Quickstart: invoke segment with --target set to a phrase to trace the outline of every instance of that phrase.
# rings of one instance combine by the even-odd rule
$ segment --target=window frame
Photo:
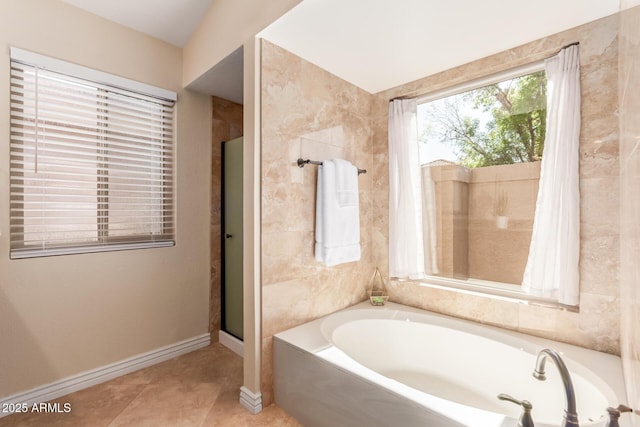
[[[516,67],[490,74],[486,76],[475,79],[450,86],[430,92],[416,98],[417,105],[456,95],[486,86],[508,80],[513,79],[541,71],[545,71],[545,60],[543,59]]]
[[[108,199],[109,193],[108,183],[100,171],[108,173],[111,166],[107,157],[108,149],[113,149],[113,143],[101,136],[96,136],[96,154],[95,188],[96,192],[96,239],[88,238],[78,242],[47,245],[52,239],[44,237],[39,244],[32,245],[25,242],[24,214],[14,214],[15,206],[21,205],[24,211],[24,199],[28,194],[25,187],[15,191],[13,181],[16,176],[21,176],[24,184],[24,168],[14,167],[14,152],[24,153],[24,147],[28,146],[26,141],[15,142],[12,128],[11,142],[10,171],[12,193],[10,207],[11,228],[10,259],[18,259],[62,255],[175,246],[175,219],[175,106],[177,94],[171,91],[17,48],[10,47],[10,64],[18,63],[28,67],[69,77],[69,81],[79,80],[96,90],[96,116],[104,113],[113,115],[114,111],[101,110],[108,102],[103,105],[99,101],[102,95],[111,94],[111,102],[122,96],[134,98],[139,102],[149,101],[148,105],[158,104],[158,117],[165,115],[162,123],[170,123],[170,133],[160,139],[158,161],[149,165],[152,170],[156,166],[164,173],[168,172],[168,179],[160,179],[159,189],[160,200],[155,202],[160,209],[161,221],[157,223],[162,230],[158,235],[151,232],[139,234],[132,232],[125,235],[109,235],[108,225],[114,222],[108,218],[109,203]],[[108,125],[101,125],[97,119],[95,125],[89,128],[99,135]],[[60,159],[59,167],[73,160],[74,154]],[[125,138],[119,144],[127,148],[131,142]],[[152,138],[151,134],[145,135],[144,124],[141,139]],[[153,149],[140,150],[142,156],[148,155]],[[10,101],[14,102],[13,81]],[[125,170],[135,171],[139,169],[124,166]],[[148,179],[154,171],[150,170],[144,177]],[[25,113],[21,112],[15,117],[26,117]],[[119,178],[126,180],[126,172]],[[125,162],[134,157],[124,157]],[[134,200],[134,206],[142,203]],[[91,145],[78,146],[85,149]],[[36,96],[37,89],[31,92]],[[159,133],[164,135],[164,128]],[[132,225],[130,216],[128,224]],[[107,213],[106,217],[99,212]]]
[[[464,280],[439,276],[428,275],[419,279],[405,279],[395,278],[393,280],[413,282],[421,286],[449,290],[481,296],[530,303],[552,307],[560,307],[575,311],[575,307],[562,305],[555,300],[532,295],[523,290],[519,284],[504,283],[472,278]],[[536,61],[465,82],[457,84],[433,91],[421,96],[416,97],[416,104],[419,105],[463,93],[494,84],[545,70],[545,59]]]

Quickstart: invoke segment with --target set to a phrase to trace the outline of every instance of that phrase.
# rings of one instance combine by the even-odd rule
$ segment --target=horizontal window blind
[[[54,71],[13,58],[11,62],[10,173],[10,226],[11,258],[17,258],[165,246],[174,245],[173,138],[173,100],[163,99]]]

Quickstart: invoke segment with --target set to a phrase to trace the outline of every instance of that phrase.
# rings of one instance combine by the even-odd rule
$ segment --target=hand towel
[[[357,168],[347,161],[340,159],[324,160],[318,171],[316,214],[316,233],[315,258],[327,266],[334,266],[340,264],[359,260],[361,255],[360,242],[358,183],[358,175]]]

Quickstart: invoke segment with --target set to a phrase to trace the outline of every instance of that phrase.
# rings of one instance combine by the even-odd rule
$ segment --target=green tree
[[[476,167],[537,161],[542,158],[546,128],[546,78],[544,72],[538,72],[504,82],[487,86],[459,95],[432,102],[428,107],[424,134],[421,139],[426,143],[439,142],[453,145],[458,161],[466,167]],[[472,113],[480,110],[482,114]]]

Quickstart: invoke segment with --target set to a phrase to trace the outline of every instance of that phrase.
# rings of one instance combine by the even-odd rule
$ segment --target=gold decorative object
[[[383,306],[388,299],[388,295],[386,289],[385,283],[378,268],[376,267],[375,271],[370,281],[370,289],[369,293],[370,299],[370,303],[374,306]]]

